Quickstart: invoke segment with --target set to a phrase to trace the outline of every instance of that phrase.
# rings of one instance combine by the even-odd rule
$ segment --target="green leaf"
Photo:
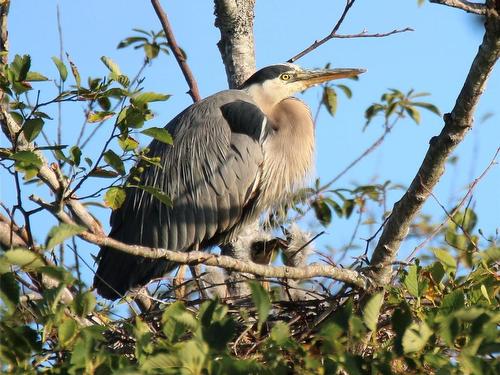
[[[34,152],[32,151],[18,151],[10,156],[10,158],[16,161],[31,165],[38,168],[42,166],[43,163],[39,156]]]
[[[62,223],[57,226],[52,227],[48,234],[46,242],[46,249],[52,249],[57,245],[63,242],[67,239],[71,237],[79,234],[85,231],[87,229],[81,226],[63,223]]]
[[[0,275],[0,298],[7,308],[10,314],[16,312],[16,306],[19,301],[19,295],[20,289],[18,283],[14,277],[14,273],[10,272]]]
[[[105,111],[109,111],[111,107],[111,102],[108,97],[103,97],[105,96],[97,98],[97,101],[100,107]]]
[[[69,151],[73,165],[79,166],[81,160],[81,156],[82,154],[81,149],[77,146],[72,146]]]
[[[420,295],[419,290],[418,271],[418,267],[415,265],[413,265],[409,267],[408,272],[404,279],[404,284],[411,295],[418,298]]]
[[[284,322],[282,321],[278,321],[274,326],[271,331],[270,336],[273,341],[280,347],[282,347],[290,338],[291,337],[290,332],[288,325]]]
[[[489,296],[489,294],[485,285],[483,284],[481,284],[480,289],[482,294],[491,306],[492,302]]]
[[[140,132],[155,139],[166,144],[173,144],[173,139],[169,132],[164,128],[153,127],[145,129]]]
[[[128,37],[121,41],[120,42],[117,47],[117,49],[125,48],[126,47],[132,44],[140,42],[147,42],[148,40],[147,38],[143,37]]]
[[[462,290],[457,289],[445,295],[443,299],[439,310],[442,315],[446,316],[464,307],[465,302],[464,293]]]
[[[330,115],[335,116],[337,108],[337,95],[334,89],[328,86],[325,86],[323,92],[322,103],[323,103],[330,114]]]
[[[145,191],[147,192],[156,198],[169,207],[173,206],[172,205],[172,202],[170,198],[165,192],[158,188],[152,186],[136,185],[130,185],[131,187],[135,187]]]
[[[89,176],[93,177],[106,178],[115,178],[119,176],[119,174],[111,170],[104,169],[99,167],[98,167],[89,172]]]
[[[122,136],[118,138],[118,143],[124,152],[136,150],[139,145],[139,142],[133,138],[129,136],[126,136],[122,137]]]
[[[337,84],[336,86],[343,91],[347,98],[352,98],[352,91],[348,86],[341,84]]]
[[[16,77],[15,77],[17,81],[23,81],[25,80],[31,66],[31,57],[28,55],[19,56],[21,55],[15,55],[14,59],[10,65],[10,68],[16,73]]]
[[[70,65],[71,71],[75,80],[76,85],[79,89],[81,86],[81,78],[78,70],[77,67],[70,58],[68,54],[66,54],[68,61]]]
[[[417,106],[426,109],[439,116],[441,116],[441,113],[438,108],[434,105],[429,103],[421,102],[411,102],[412,107],[413,106]]]
[[[30,119],[26,120],[22,128],[23,133],[27,141],[30,142],[34,141],[41,131],[44,125],[44,121],[40,118],[33,118],[35,119]]]
[[[11,265],[16,265],[22,268],[35,269],[46,265],[45,264],[40,256],[40,255],[30,250],[21,248],[18,248],[7,251],[4,255],[4,259]]]
[[[93,312],[96,305],[96,298],[92,292],[87,291],[83,293],[76,295],[72,303],[73,304],[73,308],[77,315],[81,317],[84,317]]]
[[[58,58],[54,56],[53,55],[52,60],[58,70],[60,78],[63,82],[67,79],[68,72],[66,67],[64,63]]]
[[[446,250],[437,248],[432,250],[434,251],[433,252],[436,257],[442,264],[445,270],[448,274],[455,273],[457,267],[457,263],[456,259]]]
[[[316,217],[323,226],[328,226],[331,222],[332,217],[331,210],[327,203],[323,199],[319,198],[312,203],[312,206],[315,212]]]
[[[404,109],[415,122],[416,124],[420,124],[420,120],[421,120],[419,111],[414,108],[410,106],[405,106]]]
[[[145,93],[140,93],[136,95],[131,98],[131,103],[135,106],[139,107],[143,107],[145,105],[150,102],[163,101],[165,101],[169,99],[170,95],[157,93],[153,92],[143,92]]]
[[[157,57],[160,51],[160,49],[159,45],[155,43],[151,44],[152,43],[147,43],[143,46],[146,57],[151,60]]]
[[[405,353],[411,353],[420,351],[424,348],[428,340],[432,336],[433,332],[424,321],[420,323],[414,323],[409,326],[404,333],[402,341],[403,349]]]
[[[367,327],[371,331],[375,331],[377,326],[379,314],[383,303],[384,297],[384,292],[379,292],[371,297],[365,306],[363,310],[363,321]]]
[[[76,335],[77,333],[77,328],[78,328],[77,324],[73,319],[69,318],[68,318],[59,326],[58,331],[59,344],[63,347],[66,347],[72,340]]]
[[[26,76],[25,81],[31,82],[40,81],[46,81],[49,79],[43,75],[42,74],[37,72],[29,71]]]
[[[90,123],[102,122],[114,116],[116,112],[108,111],[100,111],[94,112],[94,111],[89,113],[87,117],[87,121]]]
[[[102,55],[101,60],[111,72],[117,76],[119,76],[122,74],[120,69],[118,65],[111,59],[105,56],[103,56]]]
[[[125,167],[123,162],[119,156],[113,151],[111,150],[107,150],[104,154],[104,159],[109,166],[110,166],[117,172],[121,175],[125,175]]]
[[[124,188],[120,187],[112,187],[107,190],[107,191],[104,197],[104,200],[105,204],[113,210],[115,210],[121,207],[125,201],[126,197],[126,193]]]
[[[252,299],[256,308],[258,317],[258,331],[260,331],[268,316],[271,308],[271,302],[268,294],[261,284],[255,281],[249,283],[252,293]]]

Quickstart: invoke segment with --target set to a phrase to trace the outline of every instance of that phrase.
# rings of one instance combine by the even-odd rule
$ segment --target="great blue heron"
[[[227,244],[234,240],[245,225],[256,220],[264,211],[279,203],[302,184],[312,166],[314,143],[314,129],[309,107],[291,95],[323,82],[360,75],[363,69],[338,69],[306,70],[294,64],[280,64],[266,67],[256,72],[237,90],[222,91],[190,106],[168,123],[166,128],[174,138],[173,147],[154,140],[149,146],[151,156],[159,157],[162,167],[146,167],[140,176],[141,184],[161,189],[173,199],[173,207],[168,207],[141,188],[128,188],[125,203],[112,213],[110,237],[126,243],[183,251]],[[108,299],[116,299],[134,287],[142,286],[172,269],[176,265],[163,259],[149,259],[135,256],[103,246],[99,254],[99,266],[93,283],[99,294]]]

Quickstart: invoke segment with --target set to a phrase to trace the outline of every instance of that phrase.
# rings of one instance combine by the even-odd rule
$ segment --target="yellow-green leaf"
[[[21,248],[11,250],[7,251],[4,255],[4,259],[11,265],[16,265],[22,268],[35,269],[44,266],[45,264],[39,254],[27,249]]]
[[[70,343],[72,339],[76,336],[77,332],[77,326],[76,322],[72,319],[68,318],[59,326],[58,330],[58,334],[59,342],[62,347],[64,347]]]
[[[122,74],[120,69],[118,65],[111,59],[105,56],[103,56],[102,55],[101,60],[111,72],[118,76]]]
[[[63,223],[60,224],[60,225],[52,227],[48,234],[46,242],[46,249],[52,249],[57,245],[63,242],[67,239],[71,237],[79,234],[85,231],[87,229],[81,226]]]
[[[168,144],[173,144],[173,140],[171,135],[170,134],[165,128],[151,127],[152,128],[145,129],[141,131],[141,133],[149,136],[161,142]]]
[[[125,200],[126,196],[126,193],[124,189],[120,187],[111,187],[106,193],[104,197],[104,200],[105,204],[113,210],[120,208],[123,204]]]
[[[136,106],[140,107],[150,102],[161,101],[166,101],[170,96],[171,95],[157,93],[153,92],[143,92],[145,93],[140,93],[131,98],[131,103]]]
[[[87,117],[87,121],[90,123],[102,122],[114,116],[116,112],[108,111],[98,111],[94,112],[94,111],[89,113]]]
[[[249,283],[252,293],[252,299],[256,308],[258,317],[258,330],[260,330],[263,324],[267,319],[271,308],[271,302],[269,296],[267,292],[260,283],[254,281]]]
[[[119,156],[113,151],[109,150],[104,153],[104,159],[109,166],[110,166],[117,172],[121,175],[125,175],[125,167],[123,162]]]
[[[44,125],[44,121],[40,118],[33,118],[35,119],[30,119],[26,120],[22,128],[23,133],[27,141],[30,142],[34,141],[41,131]]]
[[[64,63],[58,58],[54,56],[53,55],[52,59],[58,70],[59,74],[60,77],[63,82],[66,80],[68,73],[67,69]]]
[[[330,87],[326,86],[323,91],[323,95],[322,102],[325,106],[330,114],[333,116],[335,116],[337,108],[337,95],[334,89]]]
[[[384,292],[379,292],[371,297],[365,306],[363,310],[363,320],[365,324],[371,331],[375,331],[377,326],[380,309],[382,305],[384,298]]]
[[[415,323],[411,324],[406,330],[403,336],[402,343],[404,352],[409,353],[418,352],[424,348],[428,340],[432,335],[433,333],[425,322],[418,323],[420,324]]]

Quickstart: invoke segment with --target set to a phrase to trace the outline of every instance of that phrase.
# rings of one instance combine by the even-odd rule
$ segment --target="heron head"
[[[366,70],[353,68],[321,69],[308,70],[294,64],[285,63],[283,64],[273,65],[262,68],[245,81],[241,88],[247,91],[258,104],[264,107],[271,107],[274,105],[298,92],[300,92],[318,84],[336,79],[352,77],[362,74]]]

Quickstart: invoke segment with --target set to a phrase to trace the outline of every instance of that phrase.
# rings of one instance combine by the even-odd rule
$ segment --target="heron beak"
[[[365,72],[365,69],[349,68],[340,68],[336,69],[329,69],[311,70],[307,70],[303,72],[298,74],[295,78],[296,81],[301,81],[308,87],[319,84],[325,82],[337,79],[353,77],[357,76]]]

